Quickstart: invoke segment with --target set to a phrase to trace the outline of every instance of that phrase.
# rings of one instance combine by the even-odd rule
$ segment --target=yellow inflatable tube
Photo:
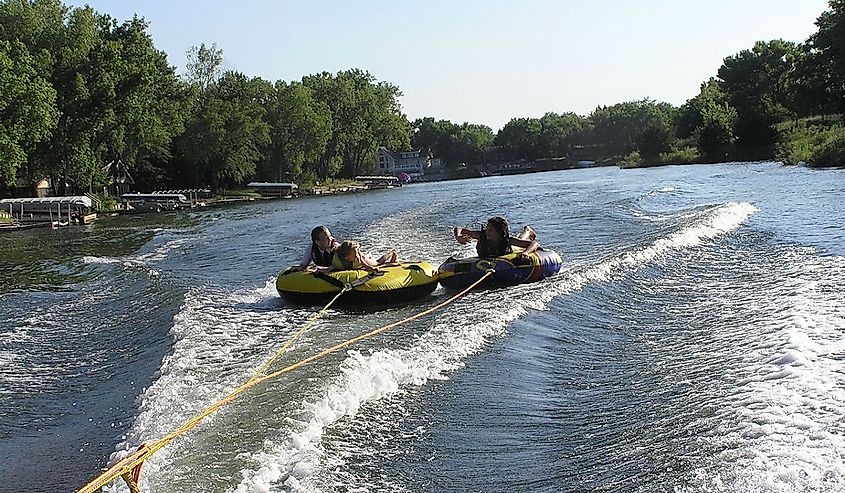
[[[393,304],[411,301],[430,294],[436,287],[438,282],[436,269],[428,262],[413,262],[394,265],[380,268],[381,272],[373,273],[362,270],[333,271],[328,273],[320,272],[305,272],[292,267],[287,268],[278,275],[276,285],[277,290],[282,297],[297,303],[314,304],[328,301],[348,285],[351,289],[337,300],[348,304]]]

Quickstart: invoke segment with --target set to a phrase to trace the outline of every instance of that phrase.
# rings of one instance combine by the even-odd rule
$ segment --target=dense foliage
[[[400,88],[359,69],[306,75],[299,81],[270,81],[223,69],[223,51],[213,44],[194,47],[187,52],[187,74],[179,76],[150,38],[146,21],[137,17],[121,23],[88,7],[71,9],[57,0],[0,0],[0,187],[50,178],[56,192],[97,190],[108,181],[105,164],[119,160],[129,165],[139,190],[176,186],[232,187],[253,180],[312,182],[352,176],[373,170],[378,146],[399,150],[414,148],[429,149],[451,169],[496,161],[588,158],[632,165],[701,159],[707,161],[779,157],[787,161],[821,165],[842,164],[844,135],[840,117],[833,117],[830,124],[797,124],[814,115],[837,115],[845,111],[845,0],[832,0],[817,21],[818,31],[802,44],[778,40],[757,42],[753,47],[725,58],[715,77],[703,83],[699,93],[680,107],[647,99],[597,107],[589,116],[550,112],[539,118],[515,117],[496,133],[487,125],[422,118],[410,123],[399,106]]]

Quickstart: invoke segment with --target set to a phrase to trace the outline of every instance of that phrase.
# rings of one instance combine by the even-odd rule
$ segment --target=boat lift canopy
[[[0,199],[0,209],[19,207],[23,210],[42,210],[47,211],[56,208],[64,209],[72,207],[79,208],[86,207],[90,209],[93,205],[90,198],[83,195],[77,195],[79,196],[63,197],[25,198],[26,199]]]
[[[121,194],[119,198],[123,201],[137,201],[160,202],[189,202],[185,195],[177,193],[170,194],[166,193],[155,193],[151,194],[133,193]]]
[[[259,182],[251,182],[247,184],[247,188],[262,189],[298,189],[298,185],[293,183],[281,183]]]
[[[92,208],[92,202],[90,198],[86,196],[67,196],[65,197],[28,198],[22,198],[0,199],[0,205],[7,206],[11,205],[16,206],[22,205],[25,206],[42,206],[47,207],[55,205],[68,206],[74,206]]]
[[[356,181],[369,182],[376,182],[395,183],[399,182],[399,178],[395,176],[390,176],[384,175],[386,176],[357,176],[354,178]]]

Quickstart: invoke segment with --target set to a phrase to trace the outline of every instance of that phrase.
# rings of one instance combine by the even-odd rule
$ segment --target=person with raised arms
[[[522,248],[521,254],[527,254],[535,252],[539,247],[535,232],[529,226],[525,226],[520,234],[515,237],[510,235],[508,222],[504,217],[496,216],[489,219],[484,227],[479,231],[472,230],[457,226],[453,228],[455,239],[461,244],[466,244],[473,240],[477,241],[476,249],[479,258],[493,258],[513,253],[513,247]]]

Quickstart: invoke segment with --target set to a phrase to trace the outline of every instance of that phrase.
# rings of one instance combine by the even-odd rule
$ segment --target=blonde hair
[[[359,251],[360,247],[359,243],[355,241],[343,241],[338,247],[335,253],[339,258],[344,259],[350,256],[353,252],[357,255]]]

